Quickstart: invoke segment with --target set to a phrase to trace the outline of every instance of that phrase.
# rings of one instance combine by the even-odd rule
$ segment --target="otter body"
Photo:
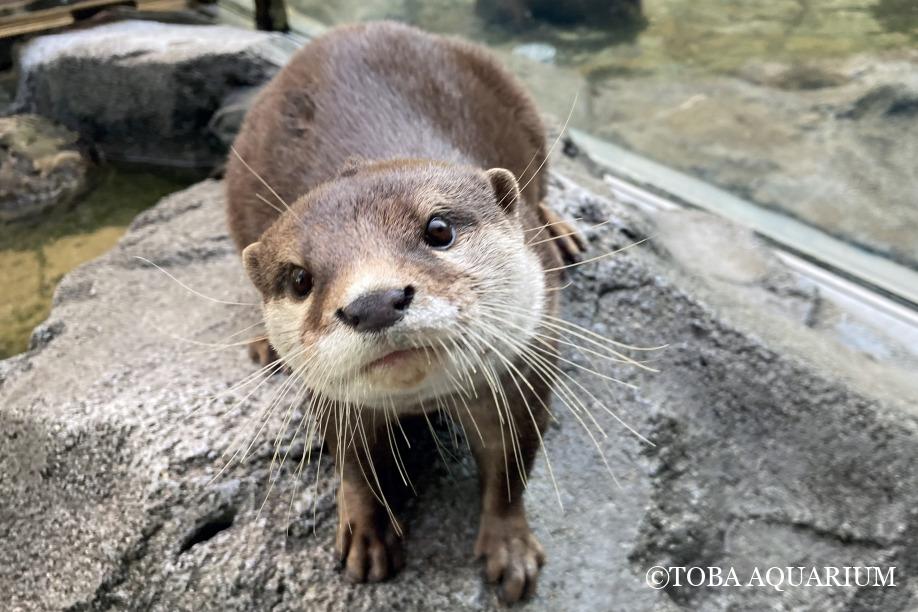
[[[511,602],[533,591],[544,555],[526,521],[522,492],[549,413],[554,345],[543,322],[557,314],[557,287],[562,254],[580,249],[568,227],[542,205],[547,148],[536,108],[519,84],[479,47],[388,22],[339,28],[307,44],[260,94],[246,118],[227,167],[228,220],[249,275],[262,294],[268,338],[280,359],[311,393],[307,408],[335,458],[341,476],[337,549],[351,579],[380,581],[399,569],[401,526],[385,499],[400,470],[391,439],[391,420],[410,413],[445,412],[462,426],[479,465],[482,494],[480,531],[474,551],[485,559],[488,578],[501,584],[501,597]]]
[[[489,168],[503,166],[524,182],[536,176],[523,191],[527,205],[534,213],[544,194],[544,172],[534,173],[543,163],[547,152],[544,129],[536,108],[519,84],[484,51],[466,42],[431,35],[392,22],[339,28],[305,46],[263,90],[249,112],[235,143],[236,152],[289,204],[314,187],[335,177],[349,160],[430,159]],[[256,198],[256,192],[270,197],[259,179],[231,155],[226,174],[231,232],[240,250],[257,240],[278,214]]]

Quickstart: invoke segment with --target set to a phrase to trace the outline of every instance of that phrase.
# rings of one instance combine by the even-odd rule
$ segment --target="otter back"
[[[509,169],[519,179],[526,205],[535,209],[543,196],[544,184],[541,175],[530,181],[544,162],[546,151],[543,128],[535,106],[520,84],[483,50],[459,40],[427,34],[400,24],[387,22],[339,28],[307,44],[263,90],[249,112],[234,146],[250,169],[235,156],[230,156],[227,171],[229,225],[239,249],[255,242],[279,214],[257,196],[276,201],[255,173],[288,203],[340,172],[349,158],[381,159],[422,158],[469,164],[484,168],[501,167]]]

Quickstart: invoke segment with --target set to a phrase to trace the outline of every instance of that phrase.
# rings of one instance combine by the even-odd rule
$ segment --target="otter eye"
[[[424,238],[426,243],[432,247],[440,249],[446,249],[453,243],[455,236],[455,231],[451,223],[442,217],[434,216],[428,221]]]
[[[302,268],[297,267],[290,272],[289,285],[291,293],[298,298],[305,298],[311,290],[312,286],[312,280],[309,274]]]

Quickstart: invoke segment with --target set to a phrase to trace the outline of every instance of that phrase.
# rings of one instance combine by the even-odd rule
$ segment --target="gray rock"
[[[227,148],[233,143],[248,110],[261,88],[258,85],[233,91],[227,95],[220,107],[213,115],[208,126],[209,131]]]
[[[0,221],[11,221],[38,215],[51,208],[68,204],[85,189],[89,162],[78,144],[79,135],[36,115],[14,115],[0,118]]]
[[[838,114],[840,118],[859,120],[872,117],[877,118],[890,118],[901,117],[905,119],[918,117],[918,83],[910,87],[896,83],[894,84],[883,84],[869,90],[851,104],[849,108],[841,110]]]
[[[743,241],[741,260],[718,267],[710,284],[664,228],[682,225],[699,241],[715,233],[703,218],[652,222],[559,178],[551,186],[551,202],[588,226],[610,221],[587,231],[595,255],[619,248],[663,228],[664,237],[583,266],[565,293],[566,319],[628,344],[669,348],[642,354],[659,373],[595,361],[574,350],[569,359],[636,386],[615,385],[570,365],[569,375],[593,396],[594,444],[568,409],[556,401],[558,425],[551,428],[526,496],[532,525],[549,553],[537,596],[525,610],[904,610],[918,607],[914,561],[918,546],[918,393],[914,377],[890,364],[874,362],[793,319],[777,317],[729,287],[763,284],[777,274],[740,232],[721,242]],[[257,332],[257,294],[250,288],[224,227],[222,184],[210,180],[175,194],[138,218],[118,248],[65,277],[45,329],[55,329],[25,355],[0,362],[0,597],[9,609],[248,610],[478,610],[498,607],[470,554],[476,527],[477,485],[467,457],[433,468],[418,484],[421,499],[409,509],[408,566],[394,581],[377,585],[349,586],[337,572],[333,561],[334,481],[327,456],[301,473],[287,462],[266,501],[275,440],[300,458],[308,447],[282,426],[290,401],[262,414],[285,379],[233,388],[254,370],[238,341]],[[772,566],[897,565],[897,586],[888,588],[648,588],[644,572],[658,564],[733,566],[740,573]],[[249,440],[262,419],[267,424],[246,458],[220,473],[224,453]],[[135,256],[147,258],[199,293],[193,294]],[[602,403],[654,445],[643,443],[598,405]],[[615,484],[595,448],[599,446],[617,480]]]
[[[22,111],[44,115],[83,135],[113,159],[211,167],[221,159],[225,145],[207,129],[213,115],[232,91],[266,82],[286,60],[290,52],[276,35],[221,26],[170,25],[147,21],[125,21],[73,32],[40,37],[25,45],[20,55],[20,85],[15,106]]]

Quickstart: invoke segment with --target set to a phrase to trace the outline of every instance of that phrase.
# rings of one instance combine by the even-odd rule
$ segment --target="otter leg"
[[[363,411],[351,409],[349,419],[333,414],[326,428],[325,436],[326,446],[333,455],[340,478],[338,493],[338,518],[336,549],[347,579],[357,582],[377,582],[392,576],[403,567],[402,545],[402,526],[394,515],[391,479],[394,470],[392,453],[386,442],[383,418],[374,419]]]
[[[547,419],[548,391],[544,389],[538,392],[545,404],[536,397],[513,396],[508,390],[510,408],[501,407],[502,419],[494,405],[483,404],[474,407],[463,415],[461,410],[457,415],[462,421],[478,465],[481,496],[480,526],[475,546],[475,556],[485,560],[485,574],[489,582],[500,584],[499,597],[508,604],[531,595],[535,590],[539,571],[545,560],[544,551],[528,525],[523,498],[525,482],[540,444],[540,435]],[[512,446],[512,439],[517,439],[517,451]]]
[[[552,241],[566,264],[579,262],[581,256],[586,250],[587,246],[584,239],[571,223],[565,220],[546,204],[542,203],[539,207],[539,215],[546,228],[548,235],[541,238],[535,238],[533,242],[540,240]]]

